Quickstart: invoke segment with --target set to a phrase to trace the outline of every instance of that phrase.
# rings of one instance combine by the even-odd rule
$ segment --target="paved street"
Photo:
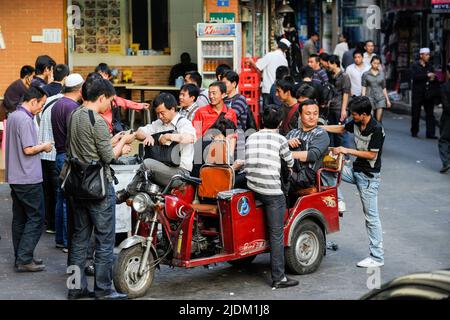
[[[385,263],[381,273],[383,283],[395,277],[414,272],[450,268],[450,174],[439,174],[440,164],[436,141],[423,139],[425,126],[423,121],[419,139],[412,139],[409,134],[410,116],[386,113],[385,124],[387,136],[383,154],[382,182],[379,197],[379,205],[384,233]],[[357,299],[368,291],[366,284],[367,278],[366,270],[357,268],[354,264],[368,255],[368,241],[365,230],[361,204],[355,186],[343,185],[347,203],[347,211],[341,222],[341,231],[328,237],[339,245],[339,251],[328,251],[318,271],[313,275],[293,276],[301,282],[298,287],[273,291],[269,288],[270,278],[269,255],[259,256],[251,266],[244,270],[221,263],[209,269],[201,267],[190,270],[169,268],[164,266],[156,273],[153,287],[145,298],[151,299]],[[11,204],[8,185],[0,185],[0,192],[0,284],[0,299],[66,299],[65,281],[66,254],[54,248],[53,236],[44,234],[37,248],[37,255],[45,260],[47,271],[34,274],[24,273],[20,274],[13,272],[13,254],[10,229],[11,221]]]

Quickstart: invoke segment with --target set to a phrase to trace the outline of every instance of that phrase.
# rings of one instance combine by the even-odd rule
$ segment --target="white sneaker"
[[[384,266],[384,262],[379,262],[375,260],[372,257],[368,257],[363,260],[357,263],[357,267],[366,268],[371,268]]]
[[[338,202],[338,211],[341,212],[345,212],[346,210],[346,205],[344,201],[340,200]]]

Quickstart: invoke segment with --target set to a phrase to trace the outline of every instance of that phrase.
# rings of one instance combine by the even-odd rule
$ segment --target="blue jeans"
[[[81,289],[87,288],[88,283],[85,275],[83,271],[86,264],[88,249],[92,232],[94,232],[95,242],[95,253],[94,257],[95,275],[94,286],[95,296],[100,297],[111,293],[113,265],[114,256],[113,252],[115,241],[115,192],[112,184],[109,184],[107,195],[103,200],[90,201],[74,199],[73,204],[73,236],[71,244],[71,249],[69,253],[69,265],[77,265],[81,271]]]
[[[365,217],[367,231],[369,239],[369,248],[370,254],[375,261],[384,262],[383,238],[382,233],[382,228],[378,210],[377,198],[380,181],[380,173],[372,173],[373,177],[372,178],[361,172],[354,172],[353,168],[344,165],[342,172],[342,180],[349,183],[354,184],[357,186],[362,204]],[[343,201],[343,197],[340,188],[338,188],[338,198]]]
[[[57,194],[55,213],[55,228],[56,233],[55,236],[55,240],[56,244],[60,244],[67,248],[68,244],[67,237],[67,201],[61,188],[61,182],[58,178],[58,182],[56,196]],[[59,177],[66,158],[66,153],[58,153],[56,156],[56,173]]]
[[[266,195],[255,193],[257,199],[263,203],[269,237],[270,249],[271,270],[272,280],[275,281],[280,281],[284,279],[285,275],[284,246],[284,227],[283,222],[286,210],[286,199],[284,195]]]
[[[32,263],[35,248],[42,234],[44,222],[44,218],[40,210],[42,203],[42,183],[37,184],[19,185],[10,185],[11,191],[13,216],[12,223],[12,234],[15,257],[15,264],[24,265]]]

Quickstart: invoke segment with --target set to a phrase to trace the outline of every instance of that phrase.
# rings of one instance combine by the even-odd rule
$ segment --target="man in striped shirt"
[[[273,289],[289,287],[298,285],[298,281],[287,278],[284,271],[284,243],[283,222],[286,209],[286,199],[281,187],[281,159],[286,162],[288,168],[292,168],[294,163],[286,138],[280,135],[278,131],[282,121],[282,115],[274,105],[269,105],[264,111],[263,119],[264,129],[251,135],[248,139],[246,145],[246,154],[245,169],[248,187],[255,193],[255,197],[264,204],[270,242],[271,253],[272,285]]]
[[[227,106],[232,108],[236,112],[238,124],[236,128],[241,129],[245,132],[247,128],[247,120],[249,107],[248,107],[246,98],[242,95],[237,92],[237,87],[239,84],[239,76],[235,71],[229,70],[223,75],[222,80],[225,84],[227,88],[227,97],[224,102]]]

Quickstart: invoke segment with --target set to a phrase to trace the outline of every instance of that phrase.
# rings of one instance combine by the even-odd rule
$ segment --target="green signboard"
[[[221,23],[234,23],[235,21],[235,14],[233,13],[210,13],[210,22]]]
[[[363,18],[361,17],[346,17],[344,20],[344,26],[349,27],[358,27],[362,25],[363,25]]]

